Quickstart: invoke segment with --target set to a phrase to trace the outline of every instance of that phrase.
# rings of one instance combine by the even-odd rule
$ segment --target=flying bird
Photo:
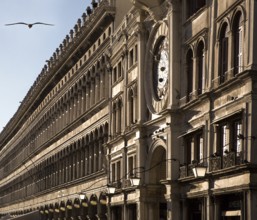
[[[5,24],[7,26],[14,25],[23,24],[21,25],[26,25],[30,28],[32,28],[33,25],[39,24],[44,25],[48,25],[53,26],[53,24],[44,23],[40,22],[31,23],[31,24],[23,22],[19,22],[15,23]]]

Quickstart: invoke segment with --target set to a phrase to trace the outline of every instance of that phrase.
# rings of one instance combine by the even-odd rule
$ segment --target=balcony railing
[[[209,168],[209,172],[211,172],[227,168],[242,164],[243,163],[244,163],[243,159],[243,155],[242,152],[238,153],[239,152],[228,152],[221,156],[217,156],[211,157],[210,156],[208,164]],[[194,176],[193,171],[194,164],[190,164],[188,165],[184,165],[180,167],[180,178],[184,178]]]
[[[235,152],[229,152],[221,156],[211,157],[209,166],[210,166],[209,170],[210,172],[222,169],[231,167],[236,165],[240,165],[242,162],[242,153],[239,153],[239,154]]]
[[[185,165],[180,167],[180,178],[184,178],[194,176],[193,169],[192,171],[193,167],[193,164],[188,164],[190,165]]]

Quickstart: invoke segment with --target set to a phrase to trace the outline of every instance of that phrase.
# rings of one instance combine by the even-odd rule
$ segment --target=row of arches
[[[66,219],[70,220],[74,219],[75,220],[85,219],[96,220],[107,220],[107,195],[102,191],[98,197],[96,194],[89,195],[82,199],[78,198],[63,200],[53,203],[49,203],[42,205],[38,207],[30,208],[9,213],[3,213],[2,216],[9,216],[15,218],[25,215],[32,215],[38,217],[33,213],[39,212],[40,220],[58,220],[56,219],[62,220]]]
[[[132,85],[128,90],[126,101],[127,100],[126,110],[127,114],[124,113],[125,109],[124,108],[124,100],[122,95],[119,96],[114,99],[112,103],[112,132],[115,136],[116,135],[120,134],[125,128],[126,127],[136,123],[137,119],[137,92],[137,88],[136,84]],[[123,129],[123,123],[125,127]]]
[[[23,150],[19,151],[12,155],[13,160],[7,163],[4,168],[4,175],[8,176],[11,170],[20,165],[21,161],[27,160],[28,156],[38,149],[48,141],[55,137],[59,133],[63,131],[69,125],[81,117],[87,117],[84,115],[94,107],[102,103],[102,101],[108,98],[108,72],[105,67],[105,62],[106,60],[105,55],[102,55],[101,62],[99,61],[90,69],[59,99],[53,105],[49,110],[45,112],[43,116],[38,119],[36,124],[32,127],[30,132],[18,142],[16,147]],[[92,115],[88,115],[89,118]]]
[[[11,182],[0,189],[0,205],[5,202],[13,202],[22,198],[26,198],[40,192],[77,180],[86,178],[89,175],[100,172],[105,172],[104,169],[106,166],[104,149],[104,145],[108,140],[108,124],[106,124],[94,130],[94,131],[73,143],[65,147],[61,150],[38,164],[33,164],[33,168],[26,168],[27,172],[15,179]]]
[[[73,200],[70,199],[66,201],[57,202],[54,204],[49,204],[42,206],[39,208],[42,220],[46,220],[46,219],[50,220],[59,219],[78,219],[76,220],[83,219],[97,220],[99,219],[103,220],[107,219],[107,197],[105,193],[100,193],[99,197],[95,194],[91,195],[90,197],[86,197],[83,199],[76,198]]]
[[[231,22],[229,22],[228,18],[224,18],[220,26],[218,41],[219,54],[218,61],[218,71],[219,83],[225,82],[230,76],[228,75],[231,68],[233,76],[239,73],[243,70],[243,15],[242,10],[237,10],[234,15]]]
[[[195,51],[191,48],[187,51],[186,58],[186,66],[187,86],[186,93],[187,97],[187,101],[188,101],[192,100],[195,96],[200,95],[204,92],[205,86],[205,72],[206,74],[205,68],[206,70],[205,63],[206,51],[205,42],[203,38],[200,38],[196,46],[196,50]]]
[[[217,65],[213,81],[215,86],[223,83],[233,77],[237,74],[243,71],[243,34],[244,20],[243,11],[241,8],[237,8],[234,12],[231,20],[224,18],[219,27],[217,39],[217,51],[216,49],[217,57]],[[207,70],[207,45],[205,36],[201,36],[197,41],[189,45],[185,56],[185,74],[187,81],[186,85],[183,92],[186,98],[186,101],[190,101],[194,99],[206,91],[208,81]]]

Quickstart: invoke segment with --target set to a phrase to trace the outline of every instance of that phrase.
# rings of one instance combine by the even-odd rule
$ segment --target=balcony
[[[193,164],[188,164],[190,165],[185,165],[180,167],[180,178],[193,177],[194,175],[193,170],[193,166],[194,168]]]
[[[240,152],[237,156],[237,153],[235,152],[228,152],[222,156],[218,156],[212,157],[210,159],[210,166],[209,170],[210,172],[222,169],[228,168],[233,166],[242,164],[242,152]]]

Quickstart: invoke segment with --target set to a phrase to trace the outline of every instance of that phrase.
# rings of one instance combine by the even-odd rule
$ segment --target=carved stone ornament
[[[158,21],[159,21],[165,18],[166,16],[171,3],[170,4],[169,0],[131,0],[131,1],[135,7],[141,10],[147,11],[153,20]]]

